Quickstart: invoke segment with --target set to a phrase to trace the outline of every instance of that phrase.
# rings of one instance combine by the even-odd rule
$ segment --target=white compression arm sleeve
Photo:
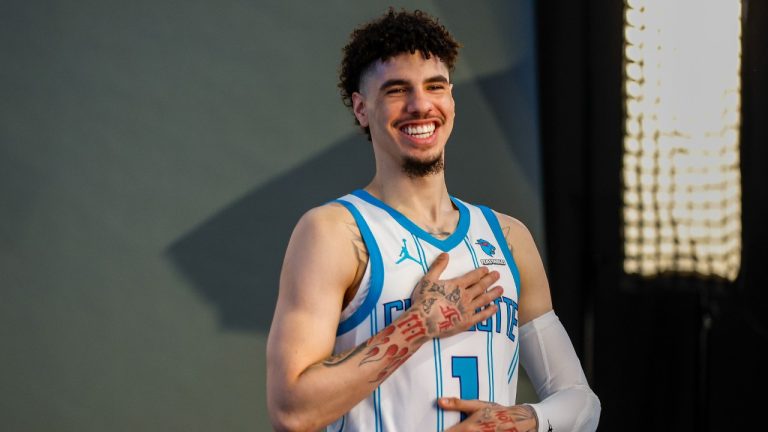
[[[596,431],[601,410],[600,401],[589,386],[567,332],[554,312],[550,311],[523,325],[520,329],[520,347],[521,361],[540,399],[539,403],[531,405],[537,413],[539,424],[538,432],[564,432],[568,431],[579,432]]]

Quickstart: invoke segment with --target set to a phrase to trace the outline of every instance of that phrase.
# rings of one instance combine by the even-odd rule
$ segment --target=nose
[[[408,113],[416,116],[421,117],[430,112],[433,106],[428,94],[422,89],[417,88],[410,92],[406,109]]]

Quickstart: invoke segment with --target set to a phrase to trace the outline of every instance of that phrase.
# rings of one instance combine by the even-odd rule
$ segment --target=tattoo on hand
[[[438,323],[439,330],[444,331],[448,330],[461,320],[461,316],[459,310],[453,307],[449,306],[440,306],[441,314],[445,319]]]
[[[436,302],[436,298],[430,298],[425,300],[424,304],[422,305],[422,309],[426,316],[427,315],[431,313],[431,311],[432,305]]]
[[[524,405],[518,405],[510,407],[504,407],[497,405],[491,405],[484,408],[480,414],[476,414],[474,423],[480,431],[495,432],[536,432],[538,423],[535,413],[531,407]]]
[[[442,281],[433,282],[427,279],[421,279],[414,290],[414,296],[419,305],[418,310],[423,318],[423,325],[426,330],[426,337],[438,337],[443,333],[449,330],[453,330],[465,317],[465,308],[462,302],[462,288]],[[439,305],[439,314],[434,312]]]
[[[461,297],[461,291],[459,287],[456,287],[451,293],[446,295],[446,299],[452,303],[456,304],[460,301]]]
[[[439,283],[433,283],[431,287],[428,290],[428,292],[435,292],[445,296],[444,283],[445,282],[441,282]]]

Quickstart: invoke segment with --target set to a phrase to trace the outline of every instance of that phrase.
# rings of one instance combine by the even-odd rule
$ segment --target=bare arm
[[[485,292],[498,278],[498,274],[484,269],[478,269],[458,278],[447,280],[438,279],[448,262],[447,255],[441,255],[414,289],[411,308],[366,342],[348,352],[332,355],[336,334],[345,293],[358,277],[358,253],[349,244],[356,240],[346,225],[351,219],[346,210],[334,204],[312,210],[303,217],[295,229],[288,247],[281,276],[279,296],[267,346],[267,374],[268,406],[273,426],[278,430],[316,430],[338,418],[367,396],[425,342],[434,337],[447,337],[465,330],[496,312],[494,306],[475,312],[482,306],[490,303],[501,294],[501,287]]]
[[[532,236],[526,226],[518,220],[507,215],[496,213],[504,235],[519,270],[521,282],[519,305],[519,325],[521,326],[553,309],[549,285],[541,257]]]

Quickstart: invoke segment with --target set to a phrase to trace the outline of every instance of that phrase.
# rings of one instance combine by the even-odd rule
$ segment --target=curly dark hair
[[[362,76],[371,65],[378,60],[383,61],[403,53],[414,53],[418,50],[426,60],[433,55],[439,58],[452,72],[460,45],[437,19],[419,10],[409,12],[402,10],[398,12],[391,7],[383,16],[360,26],[351,33],[349,42],[343,49],[343,57],[340,69],[338,86],[340,90],[343,103],[348,107],[352,108],[352,94],[359,91]],[[370,129],[365,126],[364,130],[370,141]],[[359,123],[355,117],[355,123]]]

